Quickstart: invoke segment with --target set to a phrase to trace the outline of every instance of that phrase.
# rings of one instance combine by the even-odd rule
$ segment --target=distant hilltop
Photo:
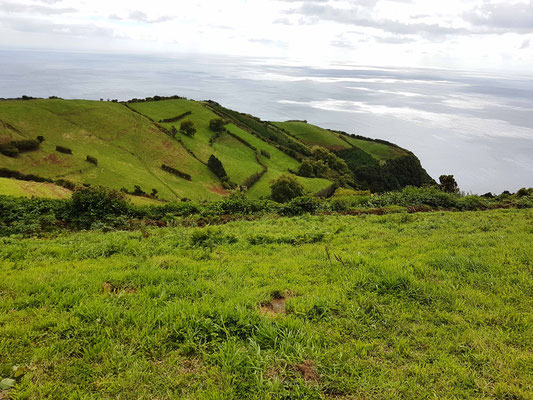
[[[327,197],[338,187],[349,187],[377,192],[399,189],[409,185],[420,186],[434,182],[413,153],[389,142],[322,128],[300,120],[281,122],[263,121],[256,117],[228,109],[213,101],[194,101],[178,96],[165,97],[157,96],[120,102],[116,99],[104,101],[66,100],[53,96],[45,100],[24,96],[18,99],[3,99],[0,103],[0,176],[45,182],[71,189],[77,185],[99,185],[163,200],[191,199],[196,200],[214,200],[230,193],[232,189],[241,188],[249,198],[269,198],[271,181],[286,173],[294,174],[308,194]]]

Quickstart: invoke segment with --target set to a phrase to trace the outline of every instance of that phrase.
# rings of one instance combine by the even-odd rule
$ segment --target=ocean
[[[300,119],[324,127],[391,141],[414,152],[430,175],[437,180],[441,174],[453,174],[463,192],[482,194],[488,192],[498,193],[533,186],[533,76],[506,75],[501,73],[346,65],[304,66],[278,59],[244,58],[190,54],[173,54],[167,56],[0,50],[0,97],[6,98],[22,96],[125,100],[156,95],[178,95],[197,100],[214,100],[229,108],[252,114],[266,120]]]

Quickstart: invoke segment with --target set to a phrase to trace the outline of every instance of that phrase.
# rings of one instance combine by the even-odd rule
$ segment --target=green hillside
[[[425,172],[419,165],[407,165],[407,179],[382,182],[372,175],[382,176],[383,162],[407,156],[417,158],[410,153],[391,144],[335,132],[302,122],[269,123],[252,116],[227,109],[214,102],[198,102],[175,96],[171,98],[151,98],[123,103],[98,101],[53,99],[7,100],[0,101],[0,149],[0,168],[26,175],[30,174],[54,181],[63,180],[79,185],[100,185],[132,193],[139,190],[149,194],[154,193],[162,200],[175,200],[186,198],[197,200],[214,200],[228,194],[237,185],[249,186],[246,194],[252,198],[269,198],[271,181],[287,172],[298,174],[302,160],[313,160],[312,146],[323,146],[345,160],[353,175],[351,185],[357,188],[375,188],[379,191],[411,184],[419,185],[426,181]],[[345,171],[332,169],[327,173],[313,175],[305,174],[297,177],[305,192],[312,195],[339,182]],[[207,162],[212,155],[220,160],[228,176],[228,181],[219,178],[209,169]],[[217,134],[210,128],[210,121],[222,117],[225,129]],[[183,121],[192,121],[196,132],[191,137],[180,130]],[[25,145],[39,137],[41,142],[38,147],[15,149],[11,147],[17,143]],[[1,184],[0,194],[12,191],[7,184]],[[410,179],[417,174],[424,179]],[[360,167],[368,168],[362,174]]]
[[[317,145],[333,150],[343,149],[351,147],[350,145],[343,140],[339,138],[339,135],[327,130],[311,124],[309,124],[303,121],[289,121],[285,122],[273,122],[273,124],[285,130],[305,143],[312,146]]]

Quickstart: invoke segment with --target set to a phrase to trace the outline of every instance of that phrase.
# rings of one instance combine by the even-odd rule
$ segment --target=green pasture
[[[15,378],[14,389],[0,392],[0,396],[21,399],[131,399],[380,399],[417,398],[531,399],[533,380],[533,281],[531,277],[533,261],[533,215],[531,210],[498,210],[486,212],[398,214],[379,216],[305,216],[230,223],[224,226],[201,228],[149,228],[143,231],[107,232],[92,231],[37,238],[7,237],[0,240],[0,378]]]

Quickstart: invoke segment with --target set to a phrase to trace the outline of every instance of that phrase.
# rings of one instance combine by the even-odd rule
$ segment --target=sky
[[[360,65],[395,66],[498,71],[528,74],[533,68],[533,0],[277,0],[197,0],[191,1],[137,0],[0,0],[0,49],[35,49],[89,52],[154,53],[168,54],[197,53],[280,58],[284,62],[304,63],[308,65],[336,65],[340,63]]]

